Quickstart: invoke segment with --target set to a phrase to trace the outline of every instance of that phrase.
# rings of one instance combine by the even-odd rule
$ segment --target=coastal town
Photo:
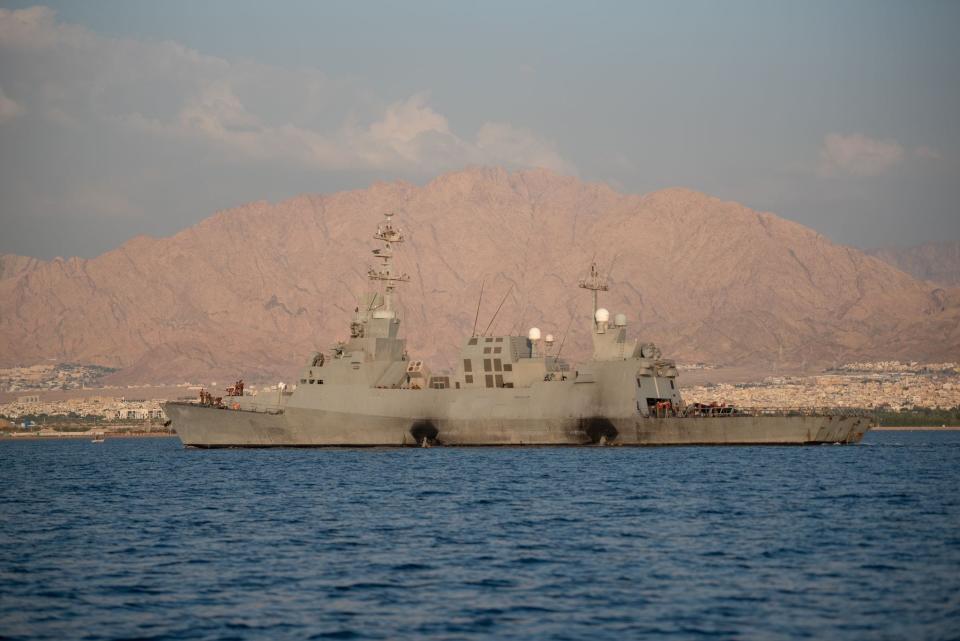
[[[20,367],[0,368],[0,392],[12,392],[24,390],[68,390],[102,386],[102,378],[117,370],[103,366],[52,362]]]
[[[758,382],[708,384],[685,388],[684,397],[687,402],[718,403],[747,408],[827,408],[832,407],[891,410],[896,411],[913,408],[947,409],[960,407],[960,367],[955,363],[924,364],[915,362],[884,361],[880,362],[846,364],[819,375],[767,377]]]
[[[850,408],[897,411],[915,408],[948,409],[960,407],[960,366],[956,363],[930,363],[882,361],[844,364],[817,375],[768,377],[756,382],[728,383],[711,383],[682,387],[686,403],[712,403],[744,408]],[[39,430],[48,425],[67,425],[76,430],[88,430],[95,426],[161,426],[167,421],[160,404],[167,400],[189,400],[198,398],[201,389],[218,390],[216,381],[206,385],[183,383],[172,388],[161,388],[148,386],[99,388],[74,395],[50,384],[52,380],[64,381],[62,372],[93,371],[76,367],[68,369],[44,366],[23,372],[4,370],[7,395],[17,394],[0,404],[0,419],[8,430]],[[276,385],[259,388],[253,385],[247,387],[249,395],[276,389]],[[714,367],[699,363],[680,369],[705,370]]]
[[[104,396],[58,400],[44,400],[37,393],[20,397],[13,401],[0,406],[0,415],[8,419],[16,420],[26,418],[29,423],[36,424],[40,416],[53,422],[58,418],[84,419],[106,421],[164,421],[166,418],[160,406],[162,399],[128,399],[124,397],[116,398]]]

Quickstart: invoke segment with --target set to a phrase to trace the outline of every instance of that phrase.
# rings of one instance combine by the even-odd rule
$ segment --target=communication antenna
[[[620,252],[617,252],[612,258],[609,266],[605,273],[608,280],[613,272],[613,268],[620,256]]]
[[[573,320],[576,316],[572,314],[569,320],[568,325],[565,331],[557,352],[555,356],[554,355],[555,362],[558,362],[561,353],[567,336],[572,325]]]
[[[496,310],[493,316],[484,331],[482,335],[485,336],[495,320],[499,312],[513,288],[512,282],[511,284]]]
[[[471,336],[476,338],[476,328],[478,320],[480,308],[480,305],[482,301],[483,291],[484,291],[485,279],[481,282],[481,288],[478,300],[476,312],[475,316],[475,320]]]
[[[373,237],[383,242],[385,247],[372,250],[373,255],[381,261],[380,269],[368,268],[368,278],[373,281],[384,281],[384,307],[386,312],[393,312],[392,301],[392,295],[397,284],[404,282],[409,282],[410,278],[406,273],[394,273],[392,264],[393,254],[392,244],[403,242],[404,238],[400,229],[393,226],[392,219],[395,213],[389,212],[384,214],[386,220],[378,225],[377,231]]]
[[[598,307],[598,292],[603,291],[609,291],[608,281],[606,277],[602,277],[597,269],[596,260],[591,261],[590,276],[578,280],[578,287],[592,291],[593,295],[593,309],[592,322],[596,325],[596,314]]]

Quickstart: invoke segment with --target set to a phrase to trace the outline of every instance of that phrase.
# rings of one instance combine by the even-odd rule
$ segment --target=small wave
[[[353,630],[347,629],[334,630],[336,631],[323,632],[311,635],[307,639],[337,639],[344,640],[361,638],[362,635]]]

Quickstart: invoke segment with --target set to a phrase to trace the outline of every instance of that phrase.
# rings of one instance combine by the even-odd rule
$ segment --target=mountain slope
[[[866,250],[867,253],[895,266],[919,279],[933,282],[947,287],[960,285],[960,241],[949,242],[929,243],[908,247],[891,247]]]
[[[383,211],[396,211],[409,240],[398,251],[397,265],[412,276],[400,294],[410,352],[439,363],[450,362],[473,323],[481,280],[487,281],[479,322],[482,330],[509,286],[514,285],[491,331],[525,331],[531,324],[560,336],[575,317],[564,354],[575,358],[587,354],[590,299],[574,285],[595,255],[603,270],[612,265],[611,292],[600,299],[613,312],[626,312],[636,332],[678,359],[730,363],[818,365],[862,358],[960,358],[959,304],[957,290],[938,290],[861,251],[838,245],[804,226],[688,190],[669,189],[642,196],[618,194],[609,188],[538,170],[510,174],[500,169],[471,169],[441,176],[422,188],[406,183],[378,183],[365,190],[294,198],[275,205],[259,202],[219,213],[167,239],[139,237],[97,258],[37,262],[0,281],[0,365],[55,358],[124,368],[118,378],[131,381],[170,382],[214,376],[289,377],[314,349],[324,349],[345,335],[356,298],[365,288],[373,231]]]

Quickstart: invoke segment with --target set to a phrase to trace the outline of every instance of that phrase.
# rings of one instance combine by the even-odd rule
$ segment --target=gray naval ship
[[[717,405],[685,404],[681,397],[674,361],[663,358],[655,345],[628,338],[626,317],[598,307],[598,294],[609,286],[593,264],[589,275],[578,283],[594,297],[590,327],[593,343],[592,359],[571,368],[560,357],[563,341],[554,351],[555,339],[532,327],[527,335],[471,335],[464,340],[455,371],[431,375],[425,362],[408,357],[394,300],[397,287],[410,278],[393,270],[394,248],[404,237],[388,213],[373,237],[382,244],[371,252],[381,264],[367,273],[376,290],[363,296],[350,323],[350,337],[326,353],[316,352],[303,369],[296,384],[254,394],[245,393],[241,380],[218,399],[203,390],[199,402],[166,402],[163,407],[184,445],[198,447],[592,445],[710,445],[858,443],[870,426],[867,416],[839,412],[755,411]]]

